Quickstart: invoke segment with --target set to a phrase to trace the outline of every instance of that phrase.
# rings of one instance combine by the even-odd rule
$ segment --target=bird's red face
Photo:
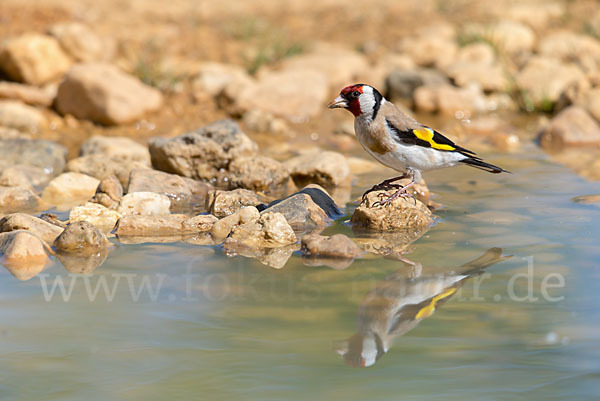
[[[357,84],[355,85],[347,86],[341,90],[340,95],[328,104],[328,108],[332,109],[337,108],[344,108],[350,111],[354,116],[358,116],[362,114],[361,103],[360,99],[363,94],[364,84]]]

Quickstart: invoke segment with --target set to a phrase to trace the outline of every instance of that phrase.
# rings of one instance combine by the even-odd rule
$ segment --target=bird
[[[463,164],[496,174],[509,171],[484,161],[473,152],[456,144],[438,131],[420,123],[400,110],[391,102],[384,98],[378,90],[368,84],[355,84],[343,88],[337,97],[326,106],[330,109],[342,108],[351,112],[355,117],[354,128],[358,141],[371,156],[384,165],[402,173],[402,175],[385,180],[375,185],[363,194],[362,201],[366,200],[366,195],[371,191],[397,189],[393,194],[389,194],[382,200],[373,205],[388,205],[399,197],[413,197],[407,190],[422,180],[422,172],[430,170]],[[403,186],[393,182],[410,177],[410,182]]]

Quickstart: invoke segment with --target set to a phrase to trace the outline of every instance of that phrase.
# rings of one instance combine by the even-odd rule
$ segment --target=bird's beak
[[[330,102],[327,106],[329,109],[340,108],[346,108],[349,106],[348,105],[345,99],[340,96],[339,96],[334,99],[334,100]]]

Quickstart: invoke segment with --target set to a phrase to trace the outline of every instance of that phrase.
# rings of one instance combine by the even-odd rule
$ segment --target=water
[[[261,264],[256,258],[227,257],[220,248],[187,244],[116,245],[105,262],[90,276],[73,276],[57,263],[28,281],[18,281],[6,270],[0,271],[0,400],[164,400],[164,399],[234,400],[597,400],[600,392],[600,208],[574,202],[573,197],[600,193],[600,187],[551,162],[533,146],[526,152],[489,160],[515,172],[513,175],[493,176],[463,168],[427,174],[428,182],[446,208],[437,212],[438,223],[408,248],[406,256],[415,266],[373,255],[357,260],[345,270],[305,266],[297,253],[279,270]],[[387,352],[381,352],[376,361],[377,341],[366,342],[367,368],[350,367],[336,351],[344,349],[344,340],[369,327],[405,334],[385,340]],[[490,248],[501,247],[504,254],[513,256],[469,277],[460,276],[460,266],[484,254]],[[413,319],[406,320],[406,309],[394,315],[394,302],[403,303],[402,294],[425,297],[438,284],[435,309],[430,302],[412,308]],[[49,290],[61,278],[68,292],[72,279],[73,287],[67,302],[58,290],[51,296],[42,290],[44,280]],[[353,234],[344,217],[325,232]],[[363,177],[353,189],[356,196],[377,177]],[[371,311],[357,329],[357,311]],[[377,288],[388,288],[383,298],[377,298]],[[100,289],[93,301],[89,299],[96,287]],[[413,327],[415,313],[422,317]]]

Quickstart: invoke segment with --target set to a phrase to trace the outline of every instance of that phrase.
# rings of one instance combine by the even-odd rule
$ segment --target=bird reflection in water
[[[413,269],[409,272],[405,269],[398,270],[388,276],[369,292],[359,307],[357,315],[357,332],[349,338],[334,344],[336,352],[342,356],[348,365],[356,367],[370,367],[388,351],[394,339],[405,334],[416,327],[424,319],[430,316],[456,293],[461,286],[470,278],[482,273],[486,268],[511,256],[502,256],[501,248],[491,248],[480,257],[457,268],[443,272],[433,269],[424,270],[420,264],[411,262]]]

